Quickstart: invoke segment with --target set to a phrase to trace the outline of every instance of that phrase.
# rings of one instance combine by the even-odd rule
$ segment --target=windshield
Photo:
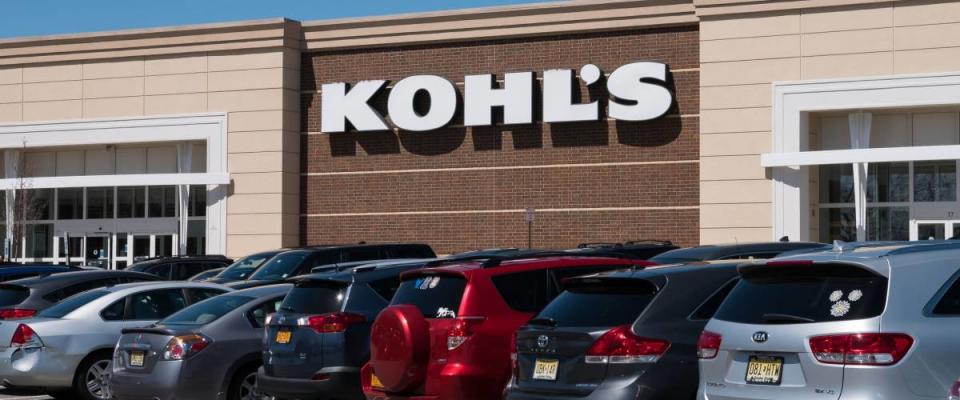
[[[37,318],[62,318],[83,306],[110,293],[108,290],[92,290],[69,297],[53,306],[42,311],[37,314]]]
[[[224,295],[215,297],[208,299],[175,313],[158,323],[160,325],[183,325],[200,326],[208,324],[220,318],[235,309],[255,299],[247,296]]]
[[[561,294],[542,311],[536,319],[547,320],[559,327],[608,327],[632,324],[646,308],[655,296],[657,291],[656,287],[647,281],[638,280],[634,282],[610,282],[570,288]]]
[[[310,252],[304,251],[292,251],[279,254],[268,261],[252,275],[247,279],[254,280],[279,280],[288,278],[297,268],[310,254]]]
[[[236,280],[245,279],[251,275],[256,269],[273,256],[273,254],[255,254],[241,259],[228,267],[217,276],[219,278],[234,279]]]

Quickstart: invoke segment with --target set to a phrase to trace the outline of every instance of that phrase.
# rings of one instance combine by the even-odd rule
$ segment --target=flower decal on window
[[[860,290],[852,290],[848,296],[848,298],[851,302],[855,302],[859,300],[863,297],[863,292]]]
[[[834,303],[840,301],[843,297],[844,293],[840,290],[836,290],[830,294],[829,300]]]
[[[849,302],[845,301],[839,301],[834,303],[831,309],[831,315],[838,318],[846,315],[850,310],[851,306]]]

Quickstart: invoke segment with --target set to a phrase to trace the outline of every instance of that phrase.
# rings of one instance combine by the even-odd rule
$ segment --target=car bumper
[[[262,393],[281,398],[312,399],[333,398],[361,398],[360,387],[360,377],[359,368],[351,367],[329,367],[317,371],[315,375],[323,374],[327,375],[328,379],[320,380],[285,378],[274,377],[266,375],[262,366],[258,371],[257,382],[258,390]]]
[[[149,373],[124,370],[114,370],[111,379],[111,386],[116,400],[206,400],[219,399],[221,386],[213,381],[214,374],[218,381],[223,375],[221,369],[215,368],[204,371],[179,361],[163,361],[157,363]],[[204,379],[203,376],[212,376]]]
[[[493,376],[483,369],[461,364],[454,366],[449,365],[438,375],[429,376],[427,387],[429,394],[406,396],[382,391],[370,386],[369,379],[365,379],[362,385],[365,398],[369,400],[423,400],[446,399],[475,400],[483,400],[500,399],[503,395],[504,384],[499,382],[506,382],[505,378]],[[369,374],[369,363],[364,369]]]
[[[30,349],[8,348],[0,352],[0,384],[7,387],[14,388],[68,388],[72,386],[74,376],[80,357],[75,357],[53,353],[47,348]]]

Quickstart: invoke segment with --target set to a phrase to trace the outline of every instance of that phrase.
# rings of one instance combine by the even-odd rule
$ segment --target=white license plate
[[[533,379],[538,380],[546,380],[555,381],[557,377],[557,373],[559,364],[559,360],[541,360],[536,360],[533,375]]]
[[[130,356],[130,365],[136,367],[140,367],[144,366],[145,354],[143,351],[131,351]]]
[[[784,359],[779,357],[757,356],[751,356],[748,362],[746,376],[746,382],[749,384],[772,385],[780,385],[782,379],[783,365]]]

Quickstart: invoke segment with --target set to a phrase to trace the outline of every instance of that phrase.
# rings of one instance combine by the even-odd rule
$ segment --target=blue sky
[[[281,17],[286,17],[298,20],[310,20],[400,13],[539,2],[544,0],[198,0],[0,0],[0,38],[86,32],[190,24]]]

